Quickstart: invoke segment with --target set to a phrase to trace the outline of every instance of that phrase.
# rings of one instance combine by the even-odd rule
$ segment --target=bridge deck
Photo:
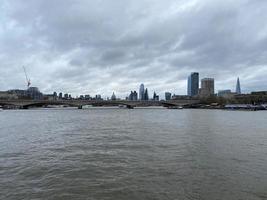
[[[114,106],[123,105],[133,108],[131,107],[146,106],[162,106],[166,107],[175,106],[184,106],[199,103],[199,100],[181,100],[159,101],[135,101],[119,100],[115,101],[97,100],[0,100],[0,105],[3,106],[7,106],[5,105],[24,107],[36,106],[57,105],[64,105],[80,107],[87,105],[100,106]]]

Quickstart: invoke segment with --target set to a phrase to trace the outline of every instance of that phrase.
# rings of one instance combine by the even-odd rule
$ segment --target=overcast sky
[[[13,88],[26,88],[26,84],[22,66],[25,65],[33,85],[38,87],[43,93],[49,93],[62,91],[76,95],[81,93],[94,95],[98,93],[110,97],[113,91],[120,97],[125,97],[132,90],[138,90],[140,84],[144,83],[151,95],[154,90],[162,95],[166,90],[176,94],[186,94],[187,75],[196,70],[200,73],[200,78],[215,77],[216,90],[225,89],[230,89],[234,90],[237,77],[240,77],[242,91],[247,92],[254,90],[267,90],[267,0],[261,0],[0,0],[0,90],[5,90]]]

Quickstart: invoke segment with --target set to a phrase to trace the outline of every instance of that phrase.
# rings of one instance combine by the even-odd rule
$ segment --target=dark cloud
[[[237,76],[241,77],[241,82],[244,91],[258,90],[267,90],[267,84],[265,78],[267,71],[267,26],[265,20],[267,16],[267,2],[258,0],[239,0],[235,1],[225,0],[169,0],[165,1],[153,0],[131,0],[127,1],[121,0],[112,1],[98,0],[93,1],[81,0],[29,0],[25,1],[9,0],[3,0],[0,9],[0,74],[0,89],[23,88],[25,84],[23,73],[21,66],[26,65],[34,85],[38,86],[43,92],[63,91],[75,94],[84,93],[94,94],[99,93],[109,97],[114,90],[119,96],[124,97],[131,90],[138,90],[138,86],[143,82],[150,88],[150,94],[154,90],[162,94],[167,90],[177,94],[186,94],[186,78],[191,71],[199,71],[202,77],[212,76],[216,78],[216,89],[222,89],[227,88],[234,89]]]

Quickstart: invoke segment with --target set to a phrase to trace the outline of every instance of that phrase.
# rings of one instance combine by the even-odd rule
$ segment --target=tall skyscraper
[[[206,97],[214,95],[215,91],[214,93],[214,79],[212,78],[205,78],[201,80],[201,85],[200,94],[202,97]]]
[[[192,72],[188,78],[188,90],[187,92],[188,96],[194,96],[198,95],[199,89],[199,73],[197,72]]]
[[[241,94],[241,89],[239,77],[238,76],[236,87],[236,92],[237,94]]]
[[[145,101],[149,100],[149,98],[148,89],[146,87],[144,94],[144,99],[142,100],[147,100]]]
[[[139,100],[144,100],[144,96],[145,92],[144,84],[142,84],[140,85],[139,94]]]

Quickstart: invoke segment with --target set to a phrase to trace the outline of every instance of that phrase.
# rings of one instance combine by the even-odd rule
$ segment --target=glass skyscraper
[[[144,84],[142,84],[140,85],[139,94],[139,100],[144,100],[145,96],[143,95],[145,95],[145,91]]]
[[[238,77],[236,87],[236,92],[237,94],[241,94],[241,90],[240,81]]]
[[[199,73],[197,72],[192,72],[188,78],[188,88],[187,92],[188,96],[194,96],[198,95],[199,89]]]

